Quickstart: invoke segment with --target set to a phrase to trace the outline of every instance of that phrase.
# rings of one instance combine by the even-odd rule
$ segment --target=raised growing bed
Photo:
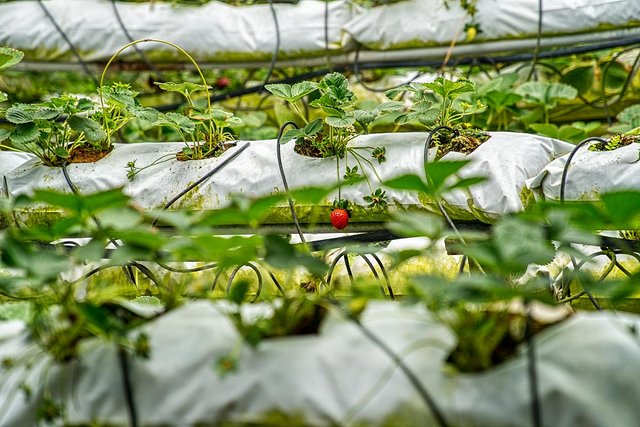
[[[640,416],[638,405],[629,404],[629,397],[638,395],[637,377],[640,373],[640,349],[635,331],[640,325],[639,316],[603,313],[578,314],[533,336],[533,354],[524,343],[513,357],[486,371],[471,374],[457,373],[445,360],[457,342],[450,329],[420,307],[387,302],[370,302],[361,317],[361,324],[402,360],[424,392],[423,396],[385,352],[351,321],[331,310],[316,334],[263,339],[256,348],[247,346],[225,313],[231,309],[228,303],[191,302],[131,331],[132,337],[143,331],[149,338],[149,357],[145,359],[128,355],[124,366],[115,344],[91,338],[81,343],[78,358],[57,364],[33,342],[20,321],[0,322],[0,359],[12,361],[12,368],[0,370],[0,390],[9,404],[0,414],[0,426],[35,425],[38,411],[45,401],[62,409],[64,425],[127,425],[132,406],[140,426],[242,425],[439,425],[433,408],[448,425],[530,426],[537,412],[542,425],[576,425],[589,426],[634,425]],[[245,317],[265,316],[265,306],[246,307]],[[128,406],[123,386],[123,365],[133,392]],[[425,393],[432,398],[431,406],[424,400]],[[30,399],[23,398],[28,387]]]
[[[117,145],[109,155],[94,163],[71,164],[66,168],[71,182],[82,194],[122,187],[136,205],[145,210],[162,209],[176,195],[214,169],[220,167],[215,174],[174,203],[171,207],[195,210],[215,210],[229,205],[234,194],[253,198],[284,192],[282,176],[279,171],[275,140],[246,142],[241,141],[218,158],[195,161],[177,161],[174,156],[184,145],[175,143]],[[344,183],[341,187],[341,197],[351,203],[351,224],[380,223],[389,218],[390,212],[399,209],[427,209],[438,212],[434,201],[416,193],[387,189],[388,207],[369,206],[364,198],[385,181],[404,174],[424,175],[423,162],[426,133],[367,134],[356,138],[348,145],[368,156],[373,146],[386,149],[385,163],[357,161],[351,153],[339,162],[339,176],[335,158],[312,158],[297,154],[290,143],[281,146],[283,170],[291,190],[312,186],[333,185],[343,180],[347,166],[357,166],[369,179],[355,184]],[[466,158],[472,161],[460,173],[461,177],[488,176],[488,180],[467,190],[457,190],[444,197],[444,206],[452,218],[462,220],[476,219],[491,223],[501,215],[522,210],[524,205],[520,193],[525,181],[536,175],[554,158],[568,151],[572,145],[554,139],[526,134],[495,132],[488,141],[471,154],[449,153],[442,160]],[[11,196],[31,193],[35,188],[66,192],[72,191],[61,169],[44,166],[34,159],[11,171],[6,177]],[[325,224],[329,222],[329,212],[337,194],[337,190],[318,205],[295,203],[296,212],[301,222],[308,224]],[[18,217],[25,222],[47,223],[56,212],[44,207],[30,207],[18,212]],[[263,222],[267,224],[291,224],[293,220],[288,205],[284,203],[272,209]],[[139,170],[131,180],[128,176],[133,161]]]

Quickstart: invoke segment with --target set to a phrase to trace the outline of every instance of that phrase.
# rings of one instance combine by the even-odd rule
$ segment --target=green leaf
[[[303,81],[293,85],[283,84],[271,84],[265,85],[265,89],[272,93],[274,95],[287,101],[287,102],[294,103],[311,93],[317,89],[317,85],[315,82]]]
[[[609,89],[616,89],[620,88],[624,85],[627,80],[629,73],[623,63],[616,61],[610,61],[599,64],[599,66],[602,74],[602,78],[604,82],[605,87]]]
[[[325,121],[329,126],[337,128],[344,128],[353,125],[355,122],[355,117],[351,115],[344,115],[340,117],[332,116],[325,117]]]
[[[10,131],[6,129],[0,128],[0,142],[5,140],[10,137],[11,132]]]
[[[40,131],[35,123],[25,123],[23,124],[18,124],[12,131],[10,136],[10,140],[15,143],[20,144],[26,144],[34,141],[38,139],[40,135]]]
[[[233,286],[232,286],[229,292],[229,300],[238,305],[242,303],[246,296],[249,290],[249,282],[246,280],[240,280]]]
[[[572,142],[573,143],[577,143],[583,140],[588,137],[587,133],[582,129],[579,128],[572,125],[564,125],[560,127],[558,134],[558,138],[564,141]]]
[[[0,102],[3,102],[7,100],[8,99],[8,95],[5,92],[1,91],[0,92]]]
[[[562,99],[569,100],[573,99],[577,96],[578,92],[574,87],[565,84],[553,82],[526,82],[516,89],[516,93],[524,97],[525,101],[533,104],[542,106],[546,108],[551,108],[555,106],[557,100]]]
[[[161,116],[159,119],[160,125],[164,125],[164,124],[175,127],[188,134],[190,134],[194,132],[196,128],[195,123],[189,118],[181,114],[173,112],[168,112],[164,116],[167,120],[163,121]]]
[[[553,138],[559,138],[559,130],[557,126],[553,124],[537,123],[533,123],[528,126],[539,134]]]
[[[461,160],[459,161],[438,161],[425,164],[425,172],[428,179],[432,186],[431,191],[437,193],[441,192],[444,187],[445,182],[449,177],[454,175],[471,161],[467,160]]]
[[[562,74],[561,83],[567,84],[577,89],[579,94],[585,94],[590,91],[595,80],[594,69],[593,65],[587,65],[583,66],[579,66],[571,69]]]
[[[434,82],[424,84],[424,86],[443,98],[452,100],[464,93],[474,92],[475,88],[475,83],[465,79],[460,79],[456,81],[449,80],[439,76]]]
[[[34,109],[32,106],[25,104],[16,104],[7,109],[5,113],[5,119],[11,123],[18,124],[22,124],[29,123],[34,121]]]
[[[621,229],[640,229],[640,192],[634,191],[620,191],[600,195],[604,206],[610,217],[614,221],[613,225]]]
[[[617,115],[617,118],[620,122],[628,124],[635,127],[640,126],[640,104],[636,104],[626,108]]]
[[[95,121],[88,118],[75,115],[71,115],[68,119],[67,122],[70,128],[80,133],[84,133],[86,139],[90,142],[96,143],[104,140],[107,136],[100,125]]]
[[[58,110],[47,107],[40,107],[33,112],[33,116],[34,120],[52,120],[60,116],[60,112]]]
[[[404,175],[385,181],[384,184],[387,187],[400,190],[404,190],[422,192],[427,192],[428,188],[426,184],[416,175]]]
[[[15,49],[8,47],[0,47],[0,70],[10,67],[17,64],[23,59],[24,55],[23,53]]]
[[[188,82],[174,83],[176,82],[153,82],[157,85],[163,90],[169,92],[177,92],[182,94],[188,97],[192,93],[212,88],[209,86],[204,86],[203,84],[199,84]]]
[[[445,229],[443,219],[437,215],[428,213],[404,211],[399,211],[394,217],[393,221],[386,225],[393,232],[405,237],[428,237],[429,239],[436,240],[442,237]]]

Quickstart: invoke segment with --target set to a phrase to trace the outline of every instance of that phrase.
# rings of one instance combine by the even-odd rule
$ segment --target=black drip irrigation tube
[[[306,245],[306,240],[300,226],[299,220],[295,210],[293,201],[290,195],[290,191],[287,180],[283,165],[281,151],[281,139],[285,129],[289,126],[293,126],[294,128],[299,129],[298,125],[292,121],[288,121],[281,126],[279,130],[276,142],[276,152],[279,171],[283,184],[284,189],[287,195],[287,198],[294,225],[302,243]]]
[[[90,71],[87,64],[84,60],[67,35],[64,31],[59,25],[54,17],[51,13],[43,3],[42,0],[38,0],[38,4],[55,28],[60,34],[63,38],[69,47],[72,53],[76,58],[80,64],[83,70],[91,79],[97,88],[100,85],[96,77]]]
[[[301,241],[303,245],[307,246],[309,245],[316,248],[320,248],[325,241],[307,243],[300,225],[299,219],[296,213],[293,200],[290,196],[290,190],[284,169],[281,152],[281,139],[285,129],[289,126],[299,129],[296,123],[292,121],[288,121],[281,126],[277,138],[276,145],[277,143],[276,152],[279,171],[283,184],[284,189],[287,195],[287,199],[294,225]],[[332,278],[333,272],[340,258],[343,258],[348,272],[351,284],[353,285],[353,276],[347,256],[348,252],[346,250],[339,253],[331,264],[328,272],[327,281],[327,286],[329,286]],[[395,299],[394,293],[386,270],[381,260],[374,254],[374,258],[381,269],[390,298]],[[369,259],[364,254],[359,254],[368,266],[377,280],[382,283],[377,271]],[[386,295],[383,285],[381,287],[382,294]],[[329,239],[333,241],[339,239]]]
[[[436,425],[440,427],[450,427],[443,413],[440,409],[435,400],[417,376],[398,354],[393,351],[390,347],[370,330],[362,324],[358,318],[354,316],[340,305],[338,301],[332,300],[331,303],[336,308],[351,321],[352,321],[368,340],[386,354],[401,371],[420,396],[420,397],[431,412],[436,421]]]
[[[127,351],[122,346],[118,346],[118,359],[121,372],[122,384],[129,422],[129,427],[138,427],[138,419],[134,396],[133,384],[131,380],[130,364],[129,363]]]
[[[598,137],[591,137],[582,141],[575,146],[570,153],[564,166],[561,178],[560,189],[560,203],[565,204],[565,192],[568,173],[571,162],[579,149],[589,143],[595,141],[602,143],[606,143],[605,139]],[[580,283],[585,293],[592,304],[598,311],[602,311],[602,308],[593,295],[591,291],[586,288],[577,274],[582,264],[578,264],[574,256],[572,254],[570,257],[572,265],[574,269],[574,274]]]

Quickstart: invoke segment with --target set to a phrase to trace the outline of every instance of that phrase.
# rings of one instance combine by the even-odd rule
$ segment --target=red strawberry
[[[227,87],[231,82],[231,81],[228,77],[224,76],[219,76],[216,82],[216,87],[219,89],[223,89]]]
[[[349,217],[347,210],[343,209],[335,209],[331,211],[330,218],[332,224],[335,228],[339,230],[344,229],[348,225]]]
[[[345,228],[348,224],[350,214],[348,210],[348,201],[344,200],[338,200],[334,201],[332,210],[330,214],[330,220],[335,229],[341,230]]]

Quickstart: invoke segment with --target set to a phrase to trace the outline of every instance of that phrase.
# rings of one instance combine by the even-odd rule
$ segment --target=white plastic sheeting
[[[565,189],[565,201],[598,201],[602,193],[624,190],[640,190],[640,144],[634,143],[614,150],[602,152],[588,150],[586,147],[578,150],[569,165]],[[535,196],[539,198],[553,200],[560,200],[561,179],[568,158],[566,154],[547,165],[537,176],[527,182],[527,186],[533,191]]]
[[[69,165],[68,170],[73,183],[83,194],[121,187],[141,209],[158,209],[246,144],[251,144],[242,153],[172,207],[200,210],[214,210],[230,205],[232,195],[239,194],[253,198],[285,191],[278,168],[275,140],[249,142],[242,141],[218,158],[198,161],[179,162],[172,157],[185,145],[178,143],[154,143],[119,145],[106,157],[94,163]],[[478,219],[485,222],[493,222],[501,215],[524,209],[520,194],[526,180],[536,175],[553,159],[569,151],[573,145],[554,139],[527,134],[496,132],[469,157],[458,153],[448,153],[442,160],[468,159],[472,161],[458,174],[462,177],[487,176],[487,181],[465,190],[456,190],[444,196],[444,204],[452,219]],[[349,144],[365,157],[370,157],[372,147],[385,147],[387,161],[381,164],[371,158],[373,166],[363,161],[357,163],[352,153],[340,162],[340,181],[347,166],[356,166],[367,175],[372,188],[382,187],[380,182],[404,174],[423,175],[424,133],[395,133],[359,136]],[[293,151],[294,143],[282,145],[282,160],[290,189],[329,185],[338,181],[335,158],[320,159],[301,156]],[[60,168],[45,167],[35,159],[20,166],[7,175],[8,188],[12,195],[29,194],[36,188],[70,192]],[[344,185],[340,196],[365,209],[353,211],[353,222],[381,221],[389,216],[383,209],[366,207],[363,197],[372,194],[369,185],[364,181],[354,185]],[[390,210],[423,207],[438,213],[433,201],[415,193],[386,189]],[[328,222],[328,212],[320,213],[312,206],[296,203],[296,210],[303,223]],[[131,182],[127,178],[127,163],[135,161],[137,168],[149,165],[164,157],[168,160],[143,170]],[[291,223],[292,219],[285,203],[280,206],[280,213],[268,218],[266,223]],[[337,196],[335,191],[320,205],[328,208]]]
[[[248,148],[206,181],[176,203],[173,207],[200,210],[213,210],[230,205],[232,195],[259,197],[285,191],[278,167],[275,140],[241,142],[218,158],[184,162],[175,160],[175,154],[185,145],[181,143],[147,143],[118,145],[110,154],[95,163],[71,164],[68,169],[71,180],[82,194],[121,187],[141,209],[162,208],[171,199],[217,166],[236,151],[249,143]],[[359,171],[365,171],[374,189],[380,186],[378,176],[383,180],[404,174],[423,174],[423,156],[426,133],[396,133],[359,136],[349,145],[372,162],[376,170],[377,176],[369,164],[361,161]],[[338,181],[335,158],[321,159],[302,156],[294,152],[294,143],[281,145],[284,170],[290,189],[330,185]],[[11,195],[30,194],[37,188],[70,192],[61,169],[43,166],[38,160],[32,160],[15,169],[6,177]],[[364,207],[363,196],[370,195],[371,191],[365,181],[355,185],[343,186],[341,197]],[[387,191],[390,206],[400,205],[404,207],[419,206],[417,195],[398,191]],[[127,163],[135,161],[137,167],[144,167],[164,157],[167,161],[143,170],[131,182],[127,178]],[[328,209],[322,218],[311,218],[307,205],[295,204],[302,221],[328,222]],[[371,157],[372,147],[385,147],[387,162],[380,164]],[[340,181],[344,175],[347,161],[350,167],[358,165],[352,154],[348,154],[340,163]],[[365,216],[360,215],[359,220],[375,215],[387,217],[380,209],[369,209]],[[272,221],[291,223],[292,219],[286,207],[282,218],[271,218]],[[338,192],[328,197],[323,204],[329,208]],[[358,221],[358,214],[354,213],[354,221]]]
[[[466,35],[463,27],[472,20],[459,5],[459,2],[452,2],[449,8],[445,7],[442,0],[411,0],[373,9],[358,15],[347,24],[347,30],[354,40],[370,49],[415,48],[449,43],[453,40],[464,42]],[[636,0],[556,0],[542,2],[542,35],[572,34],[590,30],[597,30],[600,25],[608,29],[624,26],[629,26],[638,21],[640,14],[640,3]],[[539,15],[538,10],[539,0],[478,0],[477,5],[478,12],[475,20],[483,31],[476,36],[478,42],[521,37],[537,36]]]
[[[240,59],[264,61],[272,58],[277,40],[276,25],[269,5],[257,5],[238,7],[218,2],[212,2],[199,6],[174,6],[168,3],[135,3],[117,2],[117,8],[126,29],[133,39],[156,38],[173,42],[195,56],[197,60],[211,62],[229,62]],[[327,41],[325,36],[325,1],[304,0],[297,4],[274,4],[280,35],[279,57],[286,58],[316,55],[344,47],[342,27],[352,16],[351,8],[343,1],[328,2]],[[42,2],[86,62],[105,60],[130,41],[119,24],[111,0],[52,0]],[[0,4],[0,45],[7,45],[26,51],[28,60],[32,61],[73,59],[70,47],[36,1],[18,1]],[[137,46],[143,51],[153,52],[152,58],[186,61],[178,52],[165,45],[144,43]],[[125,53],[138,59],[132,49]]]
[[[6,151],[0,151],[0,196],[7,196],[4,192],[4,182],[6,174],[20,165],[33,158],[33,156],[27,153]]]
[[[358,43],[371,50],[431,48],[400,57],[385,56],[383,52],[362,52],[359,61],[389,61],[413,58],[441,58],[447,52],[433,46],[446,46],[455,38],[462,49],[453,54],[489,54],[508,51],[532,49],[536,43],[514,44],[512,38],[534,38],[538,29],[538,0],[479,0],[477,20],[483,31],[465,51],[463,26],[470,20],[454,1],[448,10],[441,0],[411,0],[368,10],[356,7],[348,0],[329,1],[325,36],[325,1],[303,0],[296,5],[275,4],[280,36],[279,60],[289,64],[292,58],[299,63],[320,65],[326,62],[324,55],[331,54],[331,63],[351,63],[355,60],[354,49]],[[233,6],[213,1],[201,6],[174,6],[167,3],[148,4],[116,2],[125,27],[133,39],[144,38],[160,38],[176,43],[194,55],[198,61],[220,64],[265,64],[271,60],[277,40],[274,20],[269,5]],[[616,39],[623,37],[622,29],[634,25],[640,15],[640,3],[635,0],[556,0],[543,2],[542,32],[549,42],[543,40],[542,47],[573,45],[582,41],[594,43],[612,37]],[[112,3],[106,0],[48,0],[43,3],[85,61],[104,61],[129,41],[117,20]],[[26,51],[28,56],[22,66],[36,68],[38,63],[57,61],[74,61],[72,50],[35,0],[0,3],[0,45],[7,45]],[[138,47],[147,52],[152,60],[187,62],[184,58],[160,44],[143,44]],[[128,54],[129,59],[140,60],[132,50]],[[561,39],[575,34],[577,39]]]
[[[402,371],[351,322],[332,312],[324,321],[318,335],[266,339],[254,350],[245,344],[223,312],[229,309],[227,304],[194,301],[132,331],[132,337],[143,330],[150,338],[151,352],[149,360],[130,358],[130,376],[140,426],[175,426],[218,425],[224,421],[250,425],[276,420],[285,425],[288,420],[311,426],[346,425],[437,425],[432,414]],[[640,409],[632,397],[640,395],[640,340],[631,329],[640,327],[640,316],[604,313],[578,314],[561,324],[545,330],[534,338],[542,425],[631,426],[640,418]],[[517,357],[479,374],[457,374],[445,368],[446,355],[457,345],[454,335],[422,308],[389,302],[370,302],[362,317],[362,324],[401,357],[432,397],[450,425],[481,426],[531,426],[531,396],[526,347],[522,346]],[[128,421],[119,363],[114,345],[91,339],[81,345],[79,360],[63,366],[55,365],[32,342],[20,322],[0,322],[0,358],[14,361],[16,367],[0,371],[0,394],[11,400],[0,416],[0,426],[35,425],[35,410],[45,393],[64,407],[66,425],[92,424],[127,425]],[[235,352],[238,368],[221,376],[215,369],[217,361]],[[32,388],[32,398],[27,402],[17,388],[22,380]],[[262,316],[266,309],[260,306],[247,309],[246,316]],[[31,360],[26,377],[22,361]]]
[[[457,174],[462,178],[481,176],[487,177],[486,181],[463,190],[456,190],[444,195],[443,206],[452,219],[465,220],[477,219],[484,222],[493,222],[502,215],[523,210],[524,204],[520,194],[526,180],[535,176],[553,160],[571,150],[574,145],[555,139],[536,135],[505,132],[493,132],[491,137],[472,153],[468,155],[452,152],[443,156],[441,160],[457,160],[466,159],[472,161]],[[426,206],[434,212],[438,211],[434,200],[423,200]]]

